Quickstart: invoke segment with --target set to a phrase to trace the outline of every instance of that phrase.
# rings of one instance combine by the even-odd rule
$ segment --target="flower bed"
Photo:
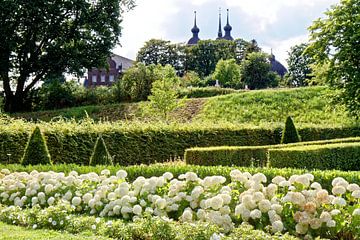
[[[63,214],[79,213],[111,218],[135,221],[146,215],[164,217],[185,223],[202,222],[213,224],[221,228],[224,233],[230,233],[242,223],[247,223],[252,225],[257,229],[265,230],[273,233],[280,232],[286,232],[298,236],[316,236],[332,238],[344,236],[359,236],[360,214],[360,187],[356,184],[351,184],[341,178],[333,179],[331,193],[321,187],[320,183],[313,182],[314,176],[310,174],[294,175],[287,179],[281,176],[276,176],[270,182],[263,173],[252,174],[235,170],[230,171],[231,182],[221,176],[208,176],[202,179],[192,172],[181,174],[178,178],[174,178],[172,173],[166,172],[163,176],[147,178],[139,177],[132,182],[126,182],[127,172],[121,169],[114,175],[110,175],[110,170],[103,170],[100,175],[93,173],[79,175],[75,170],[67,175],[63,173],[49,172],[10,173],[7,169],[3,169],[0,181],[0,202],[7,206],[16,206],[23,209],[30,208],[44,209],[60,205],[64,206]]]

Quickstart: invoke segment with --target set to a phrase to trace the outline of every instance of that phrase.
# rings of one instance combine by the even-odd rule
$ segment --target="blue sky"
[[[233,27],[232,36],[235,38],[243,38],[246,40],[256,39],[264,51],[270,53],[271,47],[277,59],[285,64],[285,60],[290,47],[296,44],[307,41],[308,37],[308,26],[310,26],[313,20],[324,16],[323,14],[330,6],[339,2],[339,0],[221,0],[136,0],[137,7],[124,15],[123,27],[121,40],[121,46],[117,46],[113,51],[116,53],[134,60],[137,52],[148,39],[155,38],[169,40],[173,42],[187,42],[192,35],[190,30],[193,26],[193,11],[197,10],[197,20],[200,31],[199,37],[202,39],[215,39],[217,35],[218,23],[218,15],[219,7],[222,7],[222,17],[223,27],[226,20],[226,9],[230,8],[230,23]]]

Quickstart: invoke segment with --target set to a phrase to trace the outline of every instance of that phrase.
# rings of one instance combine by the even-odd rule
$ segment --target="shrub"
[[[300,137],[291,117],[289,115],[286,120],[285,127],[282,134],[281,144],[285,144],[299,142],[301,141]]]
[[[300,146],[286,148],[274,149],[269,149],[269,162],[271,167],[277,167],[281,168],[286,167],[295,168],[318,169],[327,169],[350,170],[360,170],[360,166],[359,162],[360,156],[360,141],[355,143],[350,143],[332,144],[322,145]]]
[[[215,166],[219,165],[226,166],[265,166],[267,159],[267,150],[270,146],[253,146],[248,147],[221,147],[199,148],[192,148],[185,151],[184,159],[187,164],[199,165],[210,166]]]
[[[90,166],[103,165],[113,165],[112,158],[108,151],[105,143],[102,137],[103,136],[99,136],[96,141],[92,155],[91,155],[89,164]]]
[[[25,148],[24,154],[21,160],[21,164],[24,165],[28,165],[47,164],[51,164],[51,160],[50,156],[45,139],[41,132],[39,127],[36,127],[32,134],[31,135],[27,144]]]

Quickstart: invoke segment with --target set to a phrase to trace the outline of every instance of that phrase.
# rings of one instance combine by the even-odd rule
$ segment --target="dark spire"
[[[200,30],[197,26],[196,11],[194,11],[194,26],[191,30],[192,34],[193,32],[193,36],[188,42],[188,44],[191,45],[197,44],[197,43],[200,39],[199,40],[198,34],[200,31]]]
[[[221,17],[221,8],[219,8],[219,24],[218,31],[218,35],[217,39],[222,39],[223,37],[222,32]]]
[[[225,36],[223,38],[227,40],[233,40],[233,36],[232,38],[231,33],[232,28],[230,24],[229,23],[229,9],[227,9],[227,23],[225,27],[224,28],[225,32]]]

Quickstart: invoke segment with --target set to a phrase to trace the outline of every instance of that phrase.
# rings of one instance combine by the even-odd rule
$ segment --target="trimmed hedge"
[[[178,90],[179,97],[196,98],[205,98],[217,96],[221,95],[225,95],[235,93],[245,92],[245,90],[237,90],[229,88],[209,87],[193,87],[191,88],[182,88]]]
[[[285,144],[301,142],[301,139],[296,128],[292,119],[289,115],[286,120],[284,129],[282,133],[281,144]]]
[[[352,183],[356,183],[360,185],[360,176],[359,172],[352,171],[348,172],[335,170],[317,170],[309,171],[304,169],[282,168],[270,168],[238,167],[212,166],[204,166],[186,165],[181,162],[176,162],[172,163],[145,165],[127,166],[127,167],[116,165],[118,166],[98,166],[94,167],[90,166],[82,166],[74,164],[47,165],[25,166],[19,164],[1,165],[0,163],[0,169],[8,169],[12,172],[27,172],[29,173],[34,170],[47,172],[48,171],[63,172],[67,174],[72,171],[76,171],[80,174],[83,174],[93,172],[100,174],[103,169],[108,169],[114,176],[119,169],[126,170],[128,174],[126,178],[130,181],[134,181],[137,177],[142,176],[146,178],[149,178],[153,176],[160,176],[167,172],[173,173],[174,177],[178,177],[181,174],[188,172],[195,172],[199,177],[204,178],[208,176],[220,175],[225,177],[230,181],[230,171],[233,169],[238,169],[243,172],[248,172],[252,174],[260,172],[264,174],[267,177],[268,181],[278,175],[288,178],[293,175],[298,175],[310,172],[314,175],[316,181],[320,183],[327,190],[331,191],[332,187],[331,183],[334,178],[341,177]]]
[[[222,124],[218,125],[195,124],[173,125],[147,123],[123,123],[119,122],[105,123],[94,123],[89,120],[77,123],[73,122],[59,122],[41,123],[40,126],[47,141],[47,144],[53,163],[73,163],[87,165],[97,137],[101,134],[113,159],[114,164],[130,165],[139,164],[148,164],[158,162],[164,162],[170,159],[182,158],[186,149],[192,147],[227,146],[231,145],[244,146],[272,145],[280,143],[281,127],[254,127],[243,125]],[[9,124],[0,124],[0,163],[19,163],[30,133],[35,124],[19,121]],[[360,126],[339,128],[304,128],[299,131],[305,140],[311,140],[328,139],[345,136],[360,136]],[[7,154],[11,154],[10,161]]]
[[[258,146],[237,146],[239,147],[233,146],[212,147],[202,148],[190,148],[185,151],[184,159],[187,164],[197,165],[212,166],[220,165],[227,166],[252,166],[263,167],[267,165],[268,159],[268,150],[275,148],[288,148],[298,146],[321,145],[325,144],[340,143],[345,143],[360,142],[360,137],[353,138],[335,139],[330,140],[314,141],[306,142],[302,142],[287,144],[272,145]]]
[[[352,143],[332,144],[322,145],[300,146],[286,148],[274,149],[269,149],[269,162],[270,166],[280,168],[284,167],[314,169],[324,169],[351,170],[360,170],[360,142]]]

